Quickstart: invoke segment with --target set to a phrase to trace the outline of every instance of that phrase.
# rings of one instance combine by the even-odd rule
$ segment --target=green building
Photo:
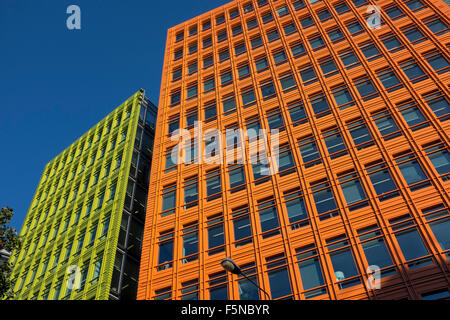
[[[22,249],[12,255],[15,298],[21,300],[77,300],[136,299],[141,246],[144,223],[157,109],[145,96],[142,88],[112,112],[54,159],[46,165],[20,234],[23,238]]]

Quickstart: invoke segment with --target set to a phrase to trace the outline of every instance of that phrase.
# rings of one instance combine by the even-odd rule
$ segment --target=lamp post
[[[227,271],[232,273],[235,274],[244,276],[247,280],[251,282],[254,286],[264,293],[267,296],[268,300],[271,300],[269,295],[265,290],[260,287],[245,274],[242,271],[238,265],[230,258],[224,258],[221,262],[222,267]]]

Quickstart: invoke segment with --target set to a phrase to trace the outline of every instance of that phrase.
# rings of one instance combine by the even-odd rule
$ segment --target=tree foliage
[[[21,246],[21,241],[15,229],[9,226],[8,226],[13,216],[13,211],[10,207],[5,207],[0,210],[0,251],[5,250],[11,253],[16,250],[20,250]],[[0,300],[5,298],[9,299],[13,297],[13,284],[11,280],[12,264],[8,261],[4,263],[0,263]]]

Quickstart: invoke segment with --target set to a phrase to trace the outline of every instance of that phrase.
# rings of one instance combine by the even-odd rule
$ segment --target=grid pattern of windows
[[[174,228],[177,267],[163,273],[154,272],[157,243],[155,236],[144,245],[144,263],[151,267],[142,284],[141,298],[152,297],[144,288],[157,282],[163,288],[172,287],[172,298],[180,299],[181,283],[193,279],[181,274],[201,279],[204,290],[200,290],[199,298],[210,299],[210,276],[220,271],[209,266],[209,262],[229,254],[266,291],[275,298],[314,299],[353,299],[392,298],[395,292],[407,292],[408,298],[419,299],[423,291],[419,280],[403,277],[401,271],[413,258],[405,260],[389,221],[411,212],[418,233],[428,251],[416,259],[433,258],[433,281],[441,277],[448,261],[445,237],[438,227],[434,236],[420,215],[422,208],[439,200],[448,208],[448,138],[446,134],[450,112],[448,93],[448,54],[442,37],[448,36],[448,20],[431,0],[420,10],[404,1],[389,1],[381,3],[382,24],[380,29],[371,29],[366,23],[368,1],[348,1],[254,0],[231,3],[170,29],[166,55],[171,55],[182,46],[184,59],[166,59],[164,74],[171,78],[163,81],[161,93],[162,123],[175,115],[184,120],[187,111],[217,99],[213,122],[204,122],[205,128],[223,131],[229,128],[245,130],[241,137],[244,148],[262,141],[268,152],[248,150],[242,163],[179,165],[176,172],[158,171],[153,180],[156,192],[150,195],[149,214],[153,217],[152,230],[160,231],[170,223]],[[203,274],[198,264],[180,263],[183,226],[192,221],[200,210],[208,215],[198,219],[199,241],[198,261],[205,261]],[[217,80],[214,91],[202,93],[198,100],[183,100],[183,106],[171,106],[171,92],[185,92],[188,85],[209,77]],[[245,278],[230,276],[217,286],[226,282],[228,299],[267,299],[265,295],[255,291]],[[187,54],[189,41],[175,43],[175,33],[198,25],[199,40],[211,35],[212,44],[191,55]],[[183,208],[184,182],[195,175],[198,179],[198,205],[189,212]],[[374,292],[367,290],[368,267],[377,263],[381,269],[384,290]],[[167,185],[176,185],[174,213],[162,217],[162,192]],[[215,66],[199,70],[194,76],[184,75],[189,63],[211,55]],[[279,149],[273,151],[271,143],[249,129],[279,129]],[[166,149],[172,145],[165,134],[154,153],[157,163],[165,164]],[[271,259],[282,253],[287,262],[279,265],[287,271],[272,275]],[[224,138],[220,147],[224,154],[234,151],[236,142],[227,143]],[[183,69],[181,81],[172,82],[172,71]],[[277,292],[274,278],[279,280],[290,292]],[[228,47],[231,55],[220,63],[220,53]],[[174,272],[178,275],[177,284],[168,280]],[[200,30],[202,21],[210,21],[208,28]],[[438,240],[443,244],[441,252],[436,249]],[[271,163],[276,163],[281,170],[275,172]]]

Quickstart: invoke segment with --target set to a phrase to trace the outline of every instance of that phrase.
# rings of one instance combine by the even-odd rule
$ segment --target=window
[[[225,17],[222,13],[221,15],[216,16],[215,21],[216,21],[216,25],[219,25],[225,22]]]
[[[338,27],[337,27],[327,30],[327,33],[329,38],[333,44],[337,43],[345,39],[344,35]]]
[[[388,67],[381,70],[376,71],[376,73],[378,77],[382,83],[387,92],[392,92],[403,87],[402,83],[399,81],[395,73]]]
[[[324,94],[320,92],[310,96],[309,100],[314,111],[316,117],[319,118],[323,116],[327,115],[331,113],[328,102]]]
[[[382,110],[372,113],[372,117],[380,133],[384,140],[388,140],[392,139],[401,135],[401,133],[396,123],[392,117],[389,111],[383,108]]]
[[[238,8],[233,8],[235,9],[231,9],[229,12],[230,16],[230,19],[233,19],[239,16],[239,12]]]
[[[309,218],[307,210],[305,205],[303,196],[299,188],[298,188],[285,192],[284,193],[284,202],[288,216],[290,226],[291,230],[295,230],[302,227],[309,225]]]
[[[291,123],[294,127],[304,123],[308,121],[307,118],[303,103],[299,100],[297,101],[291,102],[287,104],[287,106],[291,120]]]
[[[377,59],[381,57],[381,55],[379,51],[375,45],[371,42],[366,42],[368,43],[361,44],[359,47],[362,52],[368,61],[372,61]]]
[[[101,272],[102,263],[103,257],[103,253],[99,253],[101,254],[98,254],[94,263],[94,267],[93,274],[91,282],[91,284],[94,284],[98,282]]]
[[[198,300],[199,288],[198,279],[194,279],[196,280],[192,280],[182,283],[181,287],[181,291],[182,297],[181,295],[181,300]]]
[[[267,82],[260,83],[261,92],[264,100],[267,100],[272,98],[276,96],[276,93],[274,85],[272,81],[273,80],[270,80]]]
[[[287,93],[291,91],[296,89],[297,87],[296,81],[291,73],[287,73],[289,74],[280,75],[280,82],[283,92],[283,93]]]
[[[166,287],[166,288],[155,290],[155,295],[154,300],[170,300],[172,297],[172,288],[170,287]]]
[[[263,72],[261,71],[267,70],[269,65],[267,60],[265,56],[264,57],[260,57],[255,60],[255,62],[256,68],[258,72]]]
[[[323,274],[319,257],[318,252],[315,245],[310,245],[297,249],[296,250],[296,256],[301,278],[302,287],[303,291],[302,293],[306,299],[310,299],[323,294],[327,294],[327,288],[324,281]]]
[[[269,42],[272,42],[280,38],[280,35],[277,29],[271,29],[266,32],[266,35]]]
[[[442,251],[446,251],[445,255],[447,259],[450,259],[450,233],[448,233],[450,226],[450,214],[448,208],[441,204],[421,210],[424,215],[428,225],[437,241]]]
[[[339,3],[335,5],[334,6],[335,9],[338,14],[340,15],[350,11],[350,10],[347,5],[343,2],[342,2],[340,3]]]
[[[296,11],[301,9],[304,8],[305,8],[305,4],[303,0],[296,0],[298,1],[293,1],[292,4],[294,8]]]
[[[197,34],[197,25],[190,27],[189,30],[189,36],[193,36]]]
[[[373,137],[362,119],[357,119],[347,123],[347,127],[353,140],[355,146],[356,146],[357,150],[361,150],[362,149],[373,145],[374,143]]]
[[[222,62],[228,59],[229,59],[230,55],[229,53],[229,49],[228,48],[224,48],[224,49],[219,50],[219,61]]]
[[[213,169],[215,170],[208,171],[206,174],[207,199],[207,201],[210,201],[221,197],[222,188],[221,187],[221,180],[220,169]]]
[[[193,98],[197,97],[198,92],[198,88],[197,83],[193,83],[195,84],[190,84],[187,89],[187,98],[188,100]]]
[[[298,58],[306,54],[306,50],[302,42],[297,42],[290,45],[290,46],[292,54],[295,57],[293,58]]]
[[[426,26],[430,29],[430,31],[437,35],[439,35],[447,33],[449,30],[448,26],[439,18],[435,17],[432,17],[432,18],[425,21]]]
[[[193,54],[193,53],[197,52],[198,46],[197,47],[197,43],[196,41],[190,44],[189,45],[189,54]]]
[[[205,122],[207,123],[216,120],[217,116],[217,109],[215,101],[211,101],[213,102],[209,102],[205,103],[204,110],[204,114]]]
[[[182,232],[183,245],[182,260],[183,264],[186,263],[197,260],[198,258],[198,226],[197,221],[188,225],[184,225]]]
[[[184,201],[185,207],[184,205],[185,210],[192,207],[197,206],[198,202],[198,181],[197,177],[193,177],[185,180],[184,185]]]
[[[300,67],[299,70],[300,75],[305,86],[313,83],[317,81],[318,79],[313,67],[308,65],[309,66]]]
[[[353,37],[360,34],[364,32],[364,30],[363,28],[358,21],[354,21],[347,24],[346,25],[347,28],[352,37]]]
[[[430,185],[429,179],[423,170],[418,160],[414,154],[409,150],[398,154],[394,155],[395,161],[411,191],[414,191],[426,187]]]
[[[422,300],[450,300],[450,293],[448,289],[444,288],[445,289],[442,289],[426,293],[421,294],[422,298]]]
[[[416,83],[426,79],[428,79],[428,77],[423,71],[421,67],[413,60],[408,60],[400,63],[400,67],[403,71],[408,77],[411,81],[412,83]]]
[[[280,299],[281,300],[292,299],[292,291],[291,287],[289,274],[287,266],[287,262],[284,253],[272,257],[266,258],[267,270],[269,281],[270,287],[271,299],[274,300]]]
[[[347,87],[343,84],[338,86],[331,88],[332,93],[336,103],[339,107],[340,110],[353,106],[355,104],[352,96]]]
[[[221,252],[225,251],[225,244],[224,227],[223,218],[222,214],[211,217],[209,217],[207,221],[208,245],[208,255],[212,255]]]
[[[196,72],[197,72],[197,62],[195,61],[188,64],[188,74],[190,75]]]
[[[253,11],[254,9],[252,4],[251,2],[243,5],[243,9],[244,13],[248,13]]]
[[[210,92],[215,90],[215,83],[214,78],[209,78],[205,80],[204,80],[203,84],[204,88],[204,92]]]
[[[253,19],[248,19],[247,22],[247,28],[250,30],[258,26],[258,23],[256,19],[252,18]]]
[[[213,57],[212,55],[208,55],[208,56],[203,57],[203,67],[206,68],[207,68],[213,65],[214,62]]]
[[[350,49],[346,50],[339,53],[339,56],[342,62],[347,69],[350,69],[359,65],[360,64],[359,61],[352,50]]]
[[[408,215],[406,215],[389,221],[393,232],[409,269],[413,269],[432,264],[434,263],[432,257],[428,257],[429,253],[420,235],[412,218]]]
[[[247,244],[252,243],[252,231],[251,224],[248,207],[244,206],[242,207],[232,209],[232,217],[233,221],[235,246],[236,248]]]
[[[265,24],[273,20],[273,16],[271,12],[269,11],[264,13],[263,12],[262,17],[263,23]]]
[[[397,6],[393,5],[392,6],[388,6],[390,7],[383,8],[384,10],[391,20],[397,20],[405,16],[404,14]]]
[[[370,163],[365,166],[367,173],[380,201],[384,201],[390,199],[399,195],[398,187],[393,179],[389,169],[386,165],[382,160],[379,160],[374,162]]]
[[[242,33],[242,25],[240,24],[238,24],[232,27],[232,35],[235,36],[236,36]]]
[[[314,22],[314,21],[311,16],[306,16],[301,18],[300,17],[300,22],[303,29],[306,29],[315,25]]]
[[[357,231],[360,244],[363,249],[368,265],[369,266],[374,265],[380,267],[380,276],[382,277],[391,275],[397,273],[393,266],[393,262],[388,249],[386,245],[385,240],[380,228],[376,224],[359,230]]]
[[[209,37],[203,38],[203,48],[206,48],[212,45],[212,40],[211,36],[207,36]]]
[[[169,214],[175,213],[176,197],[176,184],[174,184],[169,186],[165,186],[162,192],[163,192],[162,199],[162,211],[161,216],[171,215]]]
[[[243,107],[245,108],[255,104],[256,102],[256,100],[253,88],[246,88],[248,89],[244,89],[241,93]]]
[[[338,180],[345,199],[350,212],[351,211],[359,209],[368,205],[367,198],[358,175],[354,169],[338,174]]]
[[[209,292],[210,300],[228,300],[228,291],[227,276],[226,271],[222,271],[214,274],[209,275],[209,282],[208,280],[209,288]]]
[[[335,159],[336,158],[347,154],[346,146],[343,140],[340,132],[338,128],[335,127],[322,131],[322,135],[328,150],[331,159]]]
[[[239,78],[240,80],[245,78],[249,76],[250,74],[250,69],[248,64],[243,65],[239,66],[238,67],[238,72]]]
[[[376,97],[378,97],[378,93],[374,86],[372,82],[367,76],[356,79],[353,80],[353,81],[363,101],[367,101]]]
[[[287,23],[289,24],[284,24],[283,26],[283,30],[286,36],[290,35],[296,32],[297,30],[296,25],[292,23]]]
[[[246,50],[245,43],[241,42],[243,43],[239,43],[235,45],[235,55],[240,55],[246,52]]]
[[[183,55],[183,49],[181,48],[177,49],[176,50],[174,53],[174,60],[176,60],[180,59]]]
[[[317,12],[317,16],[318,16],[321,22],[325,22],[327,20],[331,19],[331,15],[329,11],[327,10],[329,9],[324,9],[322,10]]]
[[[178,116],[176,117],[169,118],[168,131],[168,133],[169,135],[176,130],[179,129],[179,120]]]
[[[429,125],[426,118],[425,118],[420,110],[417,105],[416,102],[411,99],[407,100],[396,104],[396,105],[403,117],[406,122],[412,131],[416,131],[417,130],[428,126]]]
[[[242,272],[248,276],[244,277],[242,274],[238,276],[238,284],[239,294],[240,300],[259,300],[259,296],[258,281],[256,273],[256,268],[254,263],[248,264],[241,267]]]
[[[172,267],[173,254],[174,242],[174,234],[173,229],[171,229],[160,233],[158,240],[159,251],[158,260],[158,265],[157,270],[159,271],[167,269]]]
[[[289,14],[289,8],[288,10],[287,6],[284,5],[279,7],[276,10],[276,11],[279,17],[285,16],[285,15]]]
[[[301,154],[304,164],[306,168],[313,166],[322,162],[320,154],[313,136],[308,136],[298,140],[298,143]]]
[[[339,73],[333,59],[330,57],[326,57],[328,58],[321,59],[319,62],[323,75],[324,74],[326,78],[332,76]]]
[[[427,156],[433,165],[435,169],[444,181],[450,180],[450,155],[447,149],[443,143],[439,140],[427,144],[423,146],[425,153],[426,151]]]
[[[334,196],[329,183],[326,179],[323,179],[318,181],[311,183],[311,189],[313,193],[313,196],[317,212],[321,221],[340,215],[335,202]]]
[[[180,91],[176,91],[171,94],[171,103],[170,101],[171,107],[178,105],[180,102],[181,97],[181,93]]]
[[[289,174],[295,172],[295,165],[293,160],[291,151],[288,143],[287,145],[283,145],[279,147],[277,152],[275,155],[277,161],[278,169],[278,173],[281,177]]]
[[[228,114],[232,113],[236,111],[236,103],[234,95],[235,94],[231,95],[230,95],[223,97],[222,101],[223,109],[224,114]]]
[[[403,46],[396,36],[392,34],[388,34],[380,37],[380,39],[383,43],[386,48],[389,52],[390,53],[394,53],[403,49],[404,48]]]
[[[227,39],[227,34],[226,30],[222,30],[217,33],[217,38],[218,42],[221,42]]]
[[[335,280],[339,288],[340,289],[344,289],[361,283],[358,271],[355,264],[349,240],[347,238],[345,234],[340,236],[326,240],[327,248],[332,264],[334,271]]]
[[[325,44],[321,36],[319,35],[315,35],[317,36],[310,37],[308,40],[310,44],[313,51],[316,51],[325,47]]]
[[[252,49],[254,49],[262,45],[263,44],[262,39],[260,35],[258,35],[256,36],[251,39]]]
[[[423,97],[430,108],[438,118],[440,121],[444,121],[450,118],[450,104],[446,96],[441,92],[436,90],[425,94]]]
[[[419,11],[427,7],[420,1],[418,0],[412,0],[405,2],[405,3],[411,11]]]
[[[203,30],[204,31],[210,29],[211,29],[211,20],[206,20],[205,22],[204,20],[202,26]]]
[[[423,55],[432,68],[436,71],[437,74],[441,74],[449,71],[450,69],[450,65],[446,58],[441,54],[436,51],[431,51]]]
[[[178,42],[184,39],[184,33],[182,30],[180,33],[179,31],[176,35],[176,42]]]
[[[401,29],[401,30],[408,40],[413,44],[417,44],[426,40],[425,36],[414,26],[413,25]]]
[[[180,79],[182,75],[182,68],[178,68],[173,70],[173,77],[172,81],[175,81]]]
[[[233,83],[233,76],[231,72],[231,70],[226,70],[220,74],[220,80],[222,87],[224,87],[228,85]]]
[[[234,165],[229,167],[229,174],[230,192],[232,193],[237,192],[244,189],[246,181],[245,180],[245,174],[244,169],[242,165],[238,164],[239,165]]]

